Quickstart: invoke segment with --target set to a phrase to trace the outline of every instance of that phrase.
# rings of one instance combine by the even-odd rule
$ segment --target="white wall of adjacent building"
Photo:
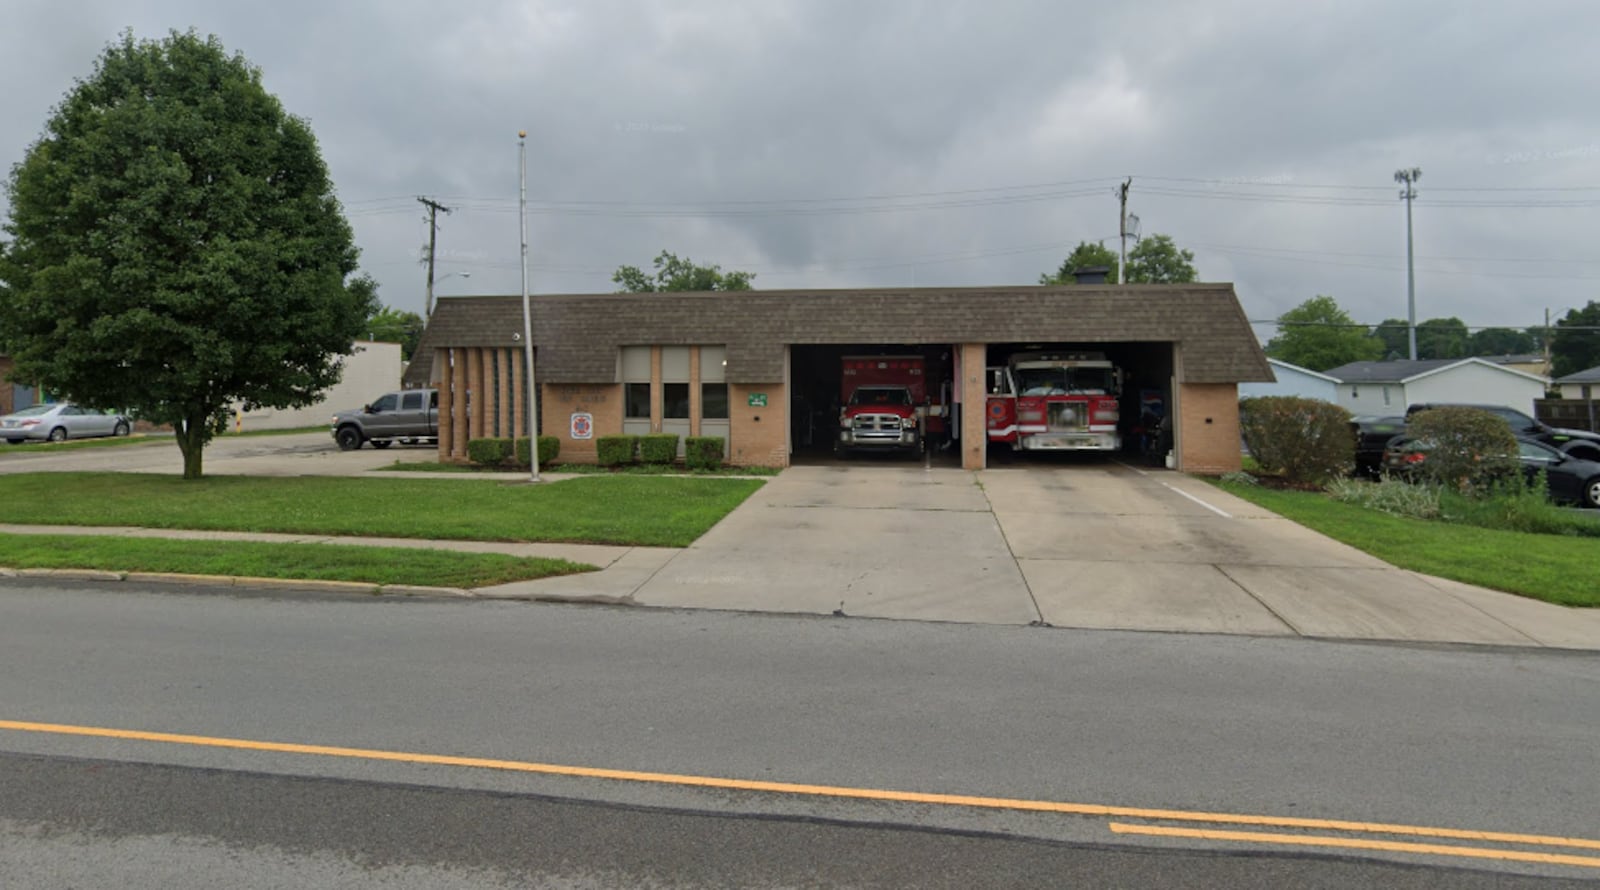
[[[1321,400],[1331,402],[1337,402],[1337,381],[1332,378],[1286,362],[1268,358],[1277,381],[1273,382],[1245,382],[1239,384],[1238,389],[1240,398],[1264,396],[1289,396]]]
[[[287,429],[328,424],[333,412],[361,407],[385,393],[399,389],[403,370],[400,343],[358,341],[353,346],[353,352],[343,358],[343,371],[340,382],[326,392],[320,400],[311,406],[295,409],[278,409],[264,408],[241,412],[236,405],[231,427],[245,431]]]
[[[1546,383],[1543,379],[1482,363],[1470,362],[1437,373],[1416,378],[1407,384],[1406,391],[1410,403],[1428,403],[1451,402],[1507,406],[1530,415],[1534,415],[1534,401],[1545,396]]]

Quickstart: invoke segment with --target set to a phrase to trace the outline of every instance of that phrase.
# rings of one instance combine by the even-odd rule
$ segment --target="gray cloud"
[[[659,249],[754,272],[766,287],[1031,283],[1077,242],[1116,236],[1115,180],[1133,174],[1132,206],[1147,232],[1165,232],[1195,251],[1203,278],[1234,281],[1251,318],[1271,318],[1318,292],[1332,294],[1361,321],[1404,314],[1404,210],[1389,177],[1400,166],[1423,167],[1417,215],[1418,314],[1524,327],[1593,298],[1600,262],[1585,262],[1596,229],[1595,206],[1549,207],[1554,200],[1600,199],[1592,192],[1463,192],[1450,189],[1600,186],[1600,127],[1586,111],[1597,80],[1588,45],[1600,12],[1581,2],[1461,9],[1459,4],[1152,2],[1072,9],[1051,1],[960,4],[805,2],[482,2],[451,11],[415,0],[237,6],[176,0],[59,5],[23,0],[0,41],[7,91],[0,95],[0,161],[18,161],[53,105],[124,26],[145,37],[192,26],[250,57],[289,110],[311,120],[385,301],[421,310],[423,215],[413,196],[433,195],[458,208],[442,222],[440,262],[443,293],[517,292],[517,129],[527,128],[532,284],[536,292],[604,291],[617,264],[646,265]],[[1464,207],[1475,199],[1542,206]],[[821,202],[890,194],[926,197]],[[1309,188],[1330,183],[1372,190]]]

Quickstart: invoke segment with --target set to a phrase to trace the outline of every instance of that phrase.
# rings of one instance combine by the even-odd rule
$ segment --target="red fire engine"
[[[1118,426],[1120,416],[1118,400],[1122,384],[1122,373],[1102,352],[1080,351],[1054,351],[1050,352],[1023,352],[1012,355],[1005,366],[987,368],[986,426],[989,442],[1008,442],[1014,450],[1077,450],[1118,451],[1121,444]]]

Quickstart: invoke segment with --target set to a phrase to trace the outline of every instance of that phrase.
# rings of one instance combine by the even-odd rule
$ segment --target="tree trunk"
[[[184,460],[183,479],[202,479],[203,450],[205,445],[205,436],[207,419],[203,416],[198,418],[191,416],[175,426],[175,436]]]

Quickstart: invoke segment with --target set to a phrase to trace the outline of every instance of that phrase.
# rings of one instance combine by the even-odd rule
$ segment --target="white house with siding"
[[[1352,363],[1328,370],[1327,375],[1338,379],[1336,402],[1357,415],[1395,415],[1404,413],[1408,405],[1422,403],[1455,403],[1501,405],[1534,415],[1534,400],[1543,397],[1549,382],[1547,378],[1475,357],[1462,359],[1373,361]]]
[[[1268,383],[1250,382],[1239,383],[1238,389],[1240,398],[1266,396],[1291,396],[1337,402],[1337,387],[1339,382],[1337,378],[1273,358],[1268,358],[1268,362],[1276,378],[1275,382]]]

